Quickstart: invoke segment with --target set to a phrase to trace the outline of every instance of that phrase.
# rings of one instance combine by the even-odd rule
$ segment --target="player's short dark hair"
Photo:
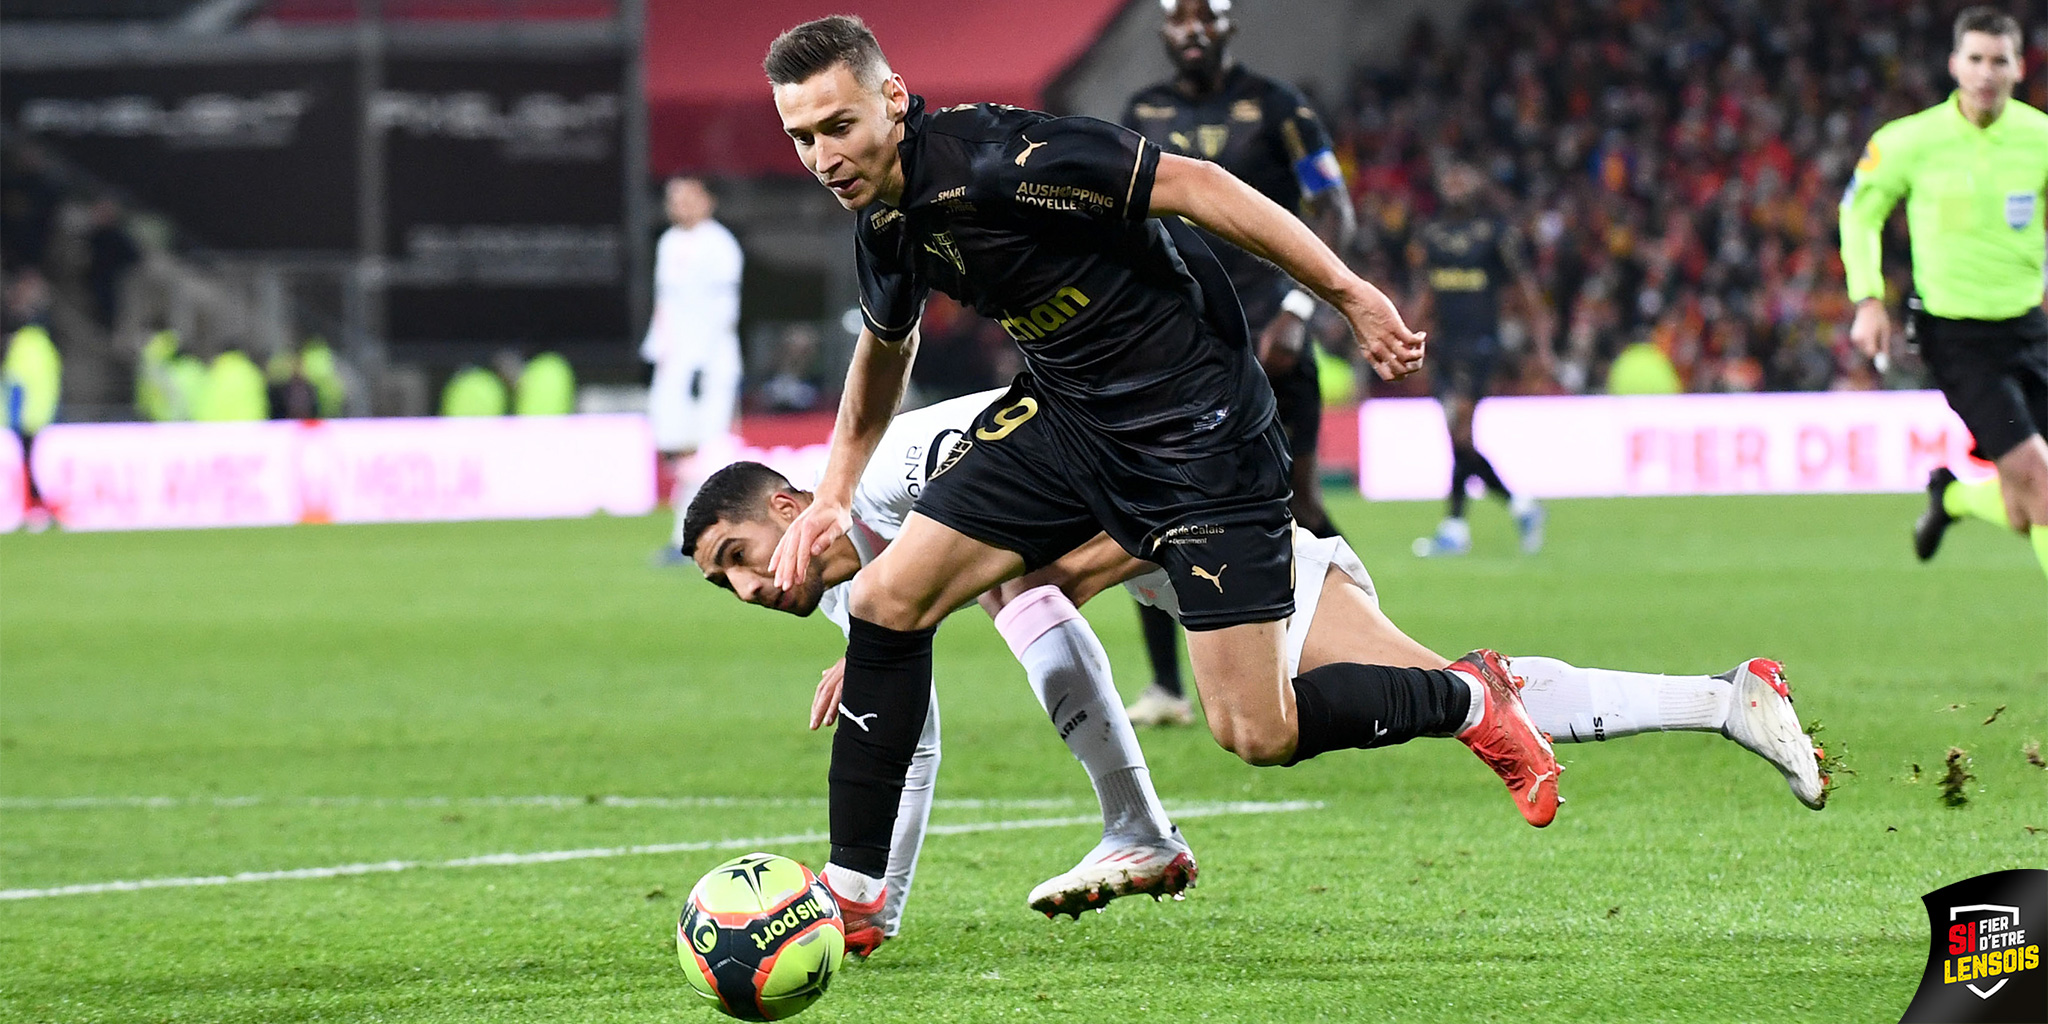
[[[2018,48],[2024,48],[2024,39],[2019,21],[2008,13],[1995,7],[1984,5],[1968,7],[1959,13],[1954,23],[1953,36],[1953,49],[1959,52],[1965,34],[1969,32],[1979,32],[2012,38]]]
[[[797,84],[843,63],[861,84],[871,89],[878,88],[889,73],[888,64],[873,33],[858,16],[834,15],[801,24],[784,32],[772,42],[763,65],[769,81],[776,86]]]
[[[687,557],[694,557],[697,543],[704,532],[719,521],[742,522],[758,520],[766,515],[766,497],[777,491],[794,489],[789,480],[778,472],[758,462],[742,461],[723,467],[705,480],[685,512],[681,552]]]

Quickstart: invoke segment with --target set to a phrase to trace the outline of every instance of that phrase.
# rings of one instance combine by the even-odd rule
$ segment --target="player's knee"
[[[1284,765],[1291,759],[1298,740],[1298,732],[1284,723],[1268,723],[1236,719],[1229,716],[1214,716],[1209,719],[1212,735],[1223,748],[1252,766],[1271,766]]]
[[[2030,439],[2008,456],[1999,460],[2000,478],[2010,490],[2013,503],[2032,525],[2048,525],[2048,446],[2037,437]]]
[[[903,631],[919,630],[935,626],[941,616],[935,615],[928,599],[921,600],[917,595],[905,594],[902,587],[893,585],[891,580],[884,575],[864,571],[855,577],[849,604],[850,615],[889,629]]]

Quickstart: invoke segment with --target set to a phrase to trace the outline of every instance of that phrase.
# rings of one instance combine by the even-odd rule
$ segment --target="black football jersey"
[[[1342,184],[1327,132],[1300,92],[1291,86],[1235,66],[1226,71],[1220,92],[1197,100],[1187,97],[1169,81],[1152,85],[1134,95],[1122,121],[1166,152],[1214,161],[1290,212],[1301,213],[1304,197]],[[1279,268],[1222,240],[1203,233],[1236,286],[1248,322],[1255,331],[1271,321],[1291,283]]]
[[[1273,416],[1273,398],[1257,363],[1227,275],[1193,229],[1178,218],[1149,218],[1151,191],[1160,151],[1136,133],[1101,120],[982,103],[927,113],[921,97],[913,97],[900,152],[905,184],[899,207],[874,203],[861,213],[856,232],[856,253],[865,326],[883,340],[902,339],[914,326],[931,287],[997,321],[1022,349],[1028,368],[1061,419],[1150,454],[1181,458],[1231,450],[1266,429]]]
[[[1500,289],[1524,271],[1520,235],[1503,221],[1489,216],[1437,220],[1425,226],[1416,237],[1424,258],[1423,275],[1434,294],[1436,332],[1460,339],[1495,335],[1498,329]]]

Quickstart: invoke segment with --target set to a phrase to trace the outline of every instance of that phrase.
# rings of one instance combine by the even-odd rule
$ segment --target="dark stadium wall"
[[[1353,68],[1396,58],[1415,18],[1427,13],[1441,30],[1458,25],[1472,0],[1378,0],[1366,5],[1347,0],[1239,0],[1231,12],[1239,27],[1230,52],[1249,67],[1305,88],[1314,100],[1326,105],[1342,94]],[[1047,106],[1055,111],[1118,119],[1129,97],[1140,88],[1170,76],[1172,70],[1158,37],[1163,14],[1157,0],[1132,0],[1049,91]]]

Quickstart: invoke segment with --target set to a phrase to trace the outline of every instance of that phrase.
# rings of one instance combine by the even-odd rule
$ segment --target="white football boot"
[[[1465,519],[1446,517],[1431,537],[1417,538],[1410,547],[1415,557],[1428,558],[1455,557],[1467,554],[1471,549],[1470,527]]]
[[[1102,908],[1116,898],[1140,894],[1181,899],[1183,891],[1195,884],[1199,869],[1193,854],[1176,827],[1165,841],[1106,838],[1075,867],[1038,885],[1030,894],[1028,906],[1050,918],[1062,913],[1077,919],[1083,910]]]
[[[1126,714],[1133,726],[1141,727],[1154,726],[1187,725],[1193,722],[1192,705],[1186,697],[1176,695],[1155,684],[1147,687],[1133,703],[1127,707]]]
[[[1818,810],[1826,806],[1829,778],[1821,773],[1821,753],[1800,725],[1781,663],[1758,657],[1717,676],[1733,685],[1731,704],[1721,733],[1771,763],[1785,778],[1794,796],[1807,807]]]

